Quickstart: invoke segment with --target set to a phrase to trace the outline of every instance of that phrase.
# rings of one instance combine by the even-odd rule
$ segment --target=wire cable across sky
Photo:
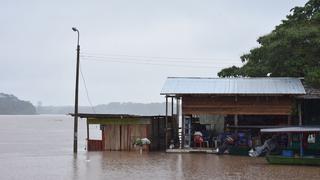
[[[119,63],[142,64],[149,65],[161,66],[172,67],[176,67],[199,68],[204,68],[208,69],[217,68],[223,68],[234,65],[238,65],[238,66],[242,65],[241,61],[240,60],[236,62],[237,61],[228,62],[228,60],[222,61],[217,61],[217,59],[211,58],[185,58],[169,57],[141,56],[119,55],[106,55],[108,54],[102,55],[96,55],[88,53],[81,53],[81,60],[92,61],[108,62]],[[219,64],[220,66],[215,65],[215,64]]]
[[[93,105],[89,95],[86,83],[82,70],[81,65],[80,66],[80,71],[82,79],[84,84],[86,95],[88,102],[90,105],[93,112],[93,113],[97,113],[96,112]]]

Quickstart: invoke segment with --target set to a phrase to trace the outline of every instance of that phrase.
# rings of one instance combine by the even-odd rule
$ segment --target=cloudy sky
[[[239,57],[257,45],[256,40],[259,36],[269,33],[289,12],[291,8],[305,4],[306,0],[174,0],[91,0],[75,1],[57,0],[53,1],[37,0],[20,1],[16,0],[0,0],[0,92],[13,94],[36,105],[39,100],[44,105],[72,105],[74,101],[75,71],[76,55],[76,33],[70,29],[74,26],[80,30],[81,58],[81,67],[90,97],[93,104],[105,104],[111,102],[161,102],[165,100],[159,93],[167,76],[190,76],[215,77],[220,69],[234,64],[241,65]],[[88,105],[84,83],[80,78],[80,105]]]

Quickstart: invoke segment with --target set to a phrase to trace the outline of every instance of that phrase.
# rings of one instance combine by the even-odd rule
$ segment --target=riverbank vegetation
[[[16,96],[3,93],[0,93],[0,115],[29,115],[36,114],[36,110],[35,108],[30,102],[21,100],[16,97]]]

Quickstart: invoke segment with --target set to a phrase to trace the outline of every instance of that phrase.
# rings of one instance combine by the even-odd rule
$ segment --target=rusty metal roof
[[[274,95],[278,94],[297,95],[301,95],[306,94],[305,90],[299,78],[283,77],[273,77],[251,78],[211,78],[189,77],[168,77],[161,91],[161,95],[203,94],[221,94],[229,95],[227,94],[260,95]]]

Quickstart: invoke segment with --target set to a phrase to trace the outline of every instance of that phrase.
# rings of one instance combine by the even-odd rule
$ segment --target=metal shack
[[[204,137],[204,141],[207,142],[204,146],[208,147],[212,145],[212,138],[218,134],[227,130],[236,131],[248,131],[252,134],[259,131],[261,128],[285,126],[297,124],[302,124],[301,105],[301,101],[296,101],[296,97],[307,94],[299,78],[276,78],[272,77],[260,78],[208,78],[186,77],[168,77],[161,91],[161,95],[165,95],[167,106],[169,101],[177,103],[176,111],[181,120],[180,125],[181,130],[180,134],[181,144],[182,148],[195,146],[192,136],[196,131],[200,131]]]
[[[108,150],[125,151],[130,151],[135,149],[133,145],[134,141],[138,138],[148,138],[151,142],[150,146],[143,147],[147,150],[165,150],[165,125],[170,126],[171,122],[171,117],[159,116],[143,116],[123,114],[88,114],[80,113],[79,116],[81,118],[86,118],[87,126],[87,147],[88,151],[104,151]],[[90,125],[99,125],[101,132],[101,138],[98,140],[90,139]]]

